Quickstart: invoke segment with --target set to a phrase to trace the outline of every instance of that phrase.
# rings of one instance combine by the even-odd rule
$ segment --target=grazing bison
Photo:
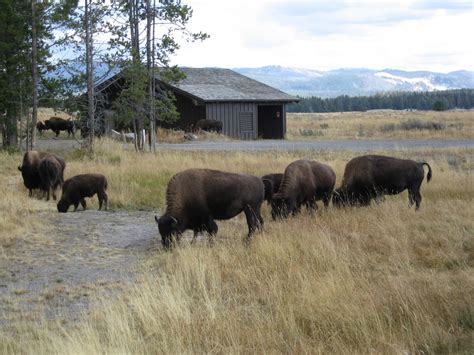
[[[387,195],[392,195],[397,194],[407,189],[409,194],[409,206],[416,204],[416,210],[420,206],[422,198],[420,192],[420,187],[424,177],[424,164],[428,167],[427,181],[431,181],[432,173],[431,167],[425,162],[420,163],[414,161],[376,155],[367,155],[354,158],[347,163],[345,169],[341,187],[335,190],[332,201],[335,206],[352,205],[358,205],[365,206],[370,205],[372,198],[377,200]]]
[[[18,167],[18,169],[22,175],[25,187],[29,190],[29,196],[32,196],[32,190],[41,188],[41,179],[40,175],[39,170],[40,161],[47,156],[52,156],[60,163],[61,167],[61,176],[63,176],[63,172],[65,168],[65,163],[63,159],[57,155],[45,152],[35,151],[29,151],[24,154],[22,165]]]
[[[29,151],[24,154],[23,159],[22,165],[17,168],[22,173],[23,181],[25,186],[29,191],[29,196],[32,196],[32,190],[40,188],[41,182],[38,169],[41,159],[49,154],[45,152],[35,151]]]
[[[44,122],[46,129],[50,129],[51,130],[55,133],[57,138],[59,135],[60,131],[67,131],[68,133],[68,138],[72,134],[74,138],[75,132],[75,124],[73,121],[64,119],[59,117],[52,117]]]
[[[107,188],[107,181],[106,177],[100,174],[82,174],[70,178],[64,182],[61,198],[57,205],[57,208],[59,212],[65,213],[71,205],[74,205],[74,212],[78,209],[79,202],[85,211],[86,205],[85,197],[91,197],[95,194],[97,194],[99,202],[99,209],[100,211],[104,202],[104,209],[107,210],[108,197],[106,192]]]
[[[262,176],[262,181],[264,182],[265,186],[265,197],[264,199],[269,203],[270,203],[272,199],[274,194],[278,192],[283,178],[283,174],[281,173],[272,173],[274,174],[269,174]]]
[[[310,212],[314,211],[317,207],[316,201],[322,199],[325,206],[328,206],[335,183],[335,174],[330,166],[314,161],[306,160],[298,160],[288,165],[286,169],[278,192],[273,197],[271,203],[273,219],[279,218],[286,218],[290,213],[294,215],[300,212],[301,206],[305,205]]]
[[[183,231],[190,229],[194,231],[194,237],[200,232],[206,231],[209,235],[211,242],[213,237],[218,232],[218,227],[214,220],[227,220],[244,211],[248,226],[247,242],[252,234],[263,226],[263,220],[260,213],[261,206],[264,196],[264,185],[261,179],[251,175],[230,173],[205,169],[189,169],[175,175],[170,181],[167,188],[166,199],[167,205],[166,212],[159,219],[155,216],[159,231],[162,237],[162,242],[165,249],[170,249],[173,243],[172,238],[174,234],[179,240]]]
[[[194,125],[192,130],[197,131],[201,130],[209,132],[214,131],[218,133],[222,133],[222,122],[217,120],[205,119],[199,119]]]
[[[50,190],[52,190],[53,199],[56,200],[56,195],[55,190],[63,184],[63,175],[65,164],[60,162],[60,160],[56,156],[48,155],[43,158],[40,161],[38,168],[40,179],[40,188],[46,195],[46,200],[49,201],[50,195]]]

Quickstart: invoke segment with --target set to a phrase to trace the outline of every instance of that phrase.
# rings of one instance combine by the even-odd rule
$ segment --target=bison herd
[[[185,229],[194,231],[193,243],[198,233],[208,233],[211,242],[219,229],[215,220],[226,220],[244,212],[248,226],[247,243],[254,232],[262,228],[264,223],[261,213],[261,204],[266,200],[271,206],[272,219],[283,219],[299,213],[304,206],[312,214],[318,207],[316,202],[322,200],[326,208],[332,200],[335,207],[350,206],[369,206],[372,200],[379,201],[386,195],[394,195],[408,189],[409,206],[415,205],[418,210],[422,200],[420,189],[424,176],[424,165],[428,167],[427,182],[433,177],[431,167],[425,162],[418,162],[378,155],[365,155],[354,158],[347,163],[340,187],[334,190],[336,175],[331,166],[310,160],[298,160],[289,164],[283,173],[275,173],[258,177],[253,175],[232,173],[206,169],[188,169],[173,176],[168,184],[166,194],[166,212],[159,218],[155,216],[164,249],[172,249],[175,237],[178,242]],[[31,194],[33,189],[39,188],[49,198],[49,191],[53,190],[53,198],[56,199],[55,190],[62,186],[62,196],[57,205],[58,212],[66,212],[71,205],[77,210],[79,204],[86,210],[85,197],[99,196],[99,211],[103,206],[107,210],[107,179],[101,174],[85,174],[75,176],[63,182],[63,176],[66,165],[63,159],[54,154],[35,151],[30,151],[24,154],[23,162],[19,169],[23,175],[24,184]]]
[[[86,206],[85,197],[91,197],[95,194],[98,194],[99,204],[99,209],[103,208],[101,203],[105,202],[105,211],[107,208],[107,180],[103,175],[97,174],[88,174],[78,175],[64,181],[64,172],[66,165],[65,160],[55,154],[36,151],[29,151],[24,154],[22,163],[18,168],[22,175],[24,184],[29,191],[31,197],[34,189],[38,189],[46,196],[46,200],[49,200],[51,191],[55,201],[56,199],[56,190],[62,187],[62,194],[57,206],[58,212],[66,212],[71,205],[74,205],[76,212],[79,202],[85,210]]]

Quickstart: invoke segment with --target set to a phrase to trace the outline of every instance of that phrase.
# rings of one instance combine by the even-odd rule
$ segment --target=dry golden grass
[[[396,138],[447,139],[451,138],[474,139],[474,110],[459,110],[439,112],[429,111],[379,110],[373,110],[365,112],[323,113],[287,113],[287,139],[375,139]],[[388,130],[384,128],[390,125],[398,125],[402,122],[414,119],[426,122],[442,123],[446,125],[446,129],[436,130],[421,129],[417,130],[406,130],[396,127]]]
[[[474,328],[472,295],[474,291],[474,222],[472,204],[474,197],[472,150],[453,150],[391,151],[394,156],[427,160],[433,168],[433,181],[422,185],[423,202],[419,213],[407,207],[407,193],[388,198],[384,203],[367,208],[339,209],[322,209],[314,216],[305,213],[285,221],[271,222],[268,206],[264,208],[265,232],[256,235],[250,247],[246,248],[241,241],[247,228],[243,216],[220,223],[215,247],[210,248],[204,240],[192,246],[186,243],[171,253],[157,252],[152,258],[145,260],[140,282],[124,292],[118,300],[98,302],[79,322],[62,324],[58,321],[46,321],[41,324],[27,320],[3,327],[0,331],[0,353],[70,354],[131,353],[377,353],[471,353]],[[349,152],[282,152],[252,153],[230,152],[162,152],[142,155],[121,150],[120,145],[107,141],[98,143],[93,159],[75,153],[68,156],[67,176],[88,172],[99,172],[108,176],[110,203],[116,208],[163,208],[166,183],[175,172],[192,167],[204,167],[262,175],[266,173],[282,171],[289,162],[302,157],[314,159],[333,165],[339,180],[346,162],[356,154]],[[12,176],[18,159],[1,156]]]

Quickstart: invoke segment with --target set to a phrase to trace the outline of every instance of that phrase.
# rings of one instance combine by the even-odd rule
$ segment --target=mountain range
[[[233,70],[244,75],[291,94],[301,96],[334,97],[342,95],[356,96],[371,95],[382,92],[405,91],[428,91],[447,90],[465,88],[474,88],[474,72],[463,70],[446,73],[441,73],[426,71],[406,71],[394,69],[374,70],[362,68],[348,68],[324,71],[276,66],[266,66],[255,68],[234,68]]]

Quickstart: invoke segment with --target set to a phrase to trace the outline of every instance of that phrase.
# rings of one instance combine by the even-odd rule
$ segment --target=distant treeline
[[[459,89],[454,90],[427,92],[402,92],[384,93],[371,96],[366,96],[350,97],[345,95],[334,98],[324,98],[315,97],[301,98],[299,103],[288,105],[288,112],[333,112],[356,111],[363,111],[375,109],[390,109],[399,110],[406,109],[429,110],[435,110],[439,111],[456,108],[460,108],[469,109],[474,107],[474,89]]]

